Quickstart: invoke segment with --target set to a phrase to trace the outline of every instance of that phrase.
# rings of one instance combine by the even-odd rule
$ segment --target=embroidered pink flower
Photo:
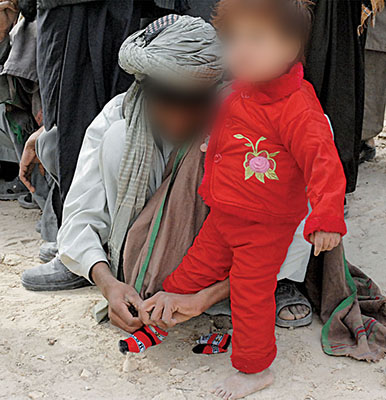
[[[281,152],[278,151],[270,154],[267,150],[259,150],[259,143],[267,139],[264,137],[260,137],[256,143],[254,143],[247,137],[239,133],[233,136],[239,140],[246,140],[245,146],[250,148],[252,150],[246,153],[245,158],[243,165],[245,170],[245,180],[248,180],[254,176],[259,182],[265,183],[265,179],[274,180],[280,180],[276,173],[277,163],[274,158]]]
[[[253,157],[249,162],[249,166],[253,171],[253,172],[266,174],[265,173],[270,169],[270,164],[268,159],[266,157],[258,156],[257,157]]]

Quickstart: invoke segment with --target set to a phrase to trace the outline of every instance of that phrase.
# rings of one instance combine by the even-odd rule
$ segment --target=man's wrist
[[[95,285],[99,287],[103,294],[106,298],[105,294],[108,292],[109,287],[116,283],[117,281],[112,274],[110,269],[107,263],[103,261],[104,262],[98,262],[91,267],[89,276],[91,280]]]
[[[193,295],[196,297],[195,305],[195,307],[197,315],[201,315],[203,313],[213,305],[211,301],[210,293],[205,290],[203,290]]]

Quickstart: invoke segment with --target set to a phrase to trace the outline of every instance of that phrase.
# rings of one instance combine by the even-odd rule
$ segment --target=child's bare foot
[[[274,379],[272,372],[268,369],[256,374],[247,374],[240,372],[238,372],[224,381],[220,384],[216,386],[212,392],[217,396],[226,400],[233,400],[240,399],[253,393],[263,389],[268,386],[272,384]]]

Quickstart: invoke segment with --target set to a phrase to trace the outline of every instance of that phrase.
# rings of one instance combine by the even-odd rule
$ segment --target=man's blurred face
[[[214,113],[214,96],[204,96],[193,101],[186,101],[183,99],[179,100],[175,98],[171,99],[167,97],[157,96],[147,96],[146,99],[147,112],[155,133],[160,135],[173,144],[179,144],[187,141],[196,135],[201,135],[207,127]]]

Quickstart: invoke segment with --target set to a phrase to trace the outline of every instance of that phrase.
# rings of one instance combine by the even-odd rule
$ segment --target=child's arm
[[[306,222],[304,233],[305,239],[315,244],[315,253],[330,249],[332,245],[336,246],[340,241],[340,236],[344,235],[347,231],[344,219],[344,201],[346,186],[346,181],[342,165],[334,143],[330,126],[322,111],[315,107],[315,109],[307,108],[288,121],[282,129],[282,137],[284,145],[292,153],[303,173],[307,186],[307,194],[312,207],[312,211]],[[326,235],[321,233],[333,233],[339,235]]]

